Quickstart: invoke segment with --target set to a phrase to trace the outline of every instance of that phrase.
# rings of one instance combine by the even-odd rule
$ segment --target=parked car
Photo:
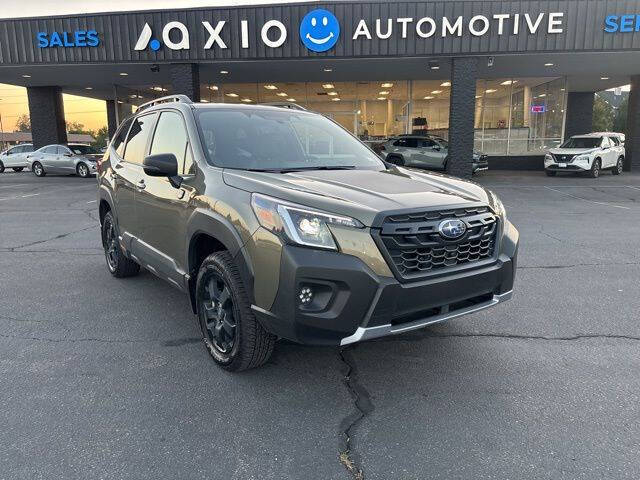
[[[621,134],[605,133],[592,133],[590,134],[572,136],[557,148],[550,149],[544,160],[546,174],[553,177],[559,172],[587,173],[593,178],[597,178],[602,170],[610,169],[614,175],[622,174],[625,155],[624,138]]]
[[[12,168],[15,172],[19,172],[28,166],[27,161],[27,155],[33,151],[33,144],[22,144],[10,148],[0,153],[0,173],[3,173],[6,168]]]
[[[136,275],[142,266],[187,294],[198,320],[205,346],[215,361],[225,369],[236,371],[261,365],[269,358],[278,337],[306,344],[343,345],[412,330],[494,306],[512,297],[519,237],[496,194],[476,183],[387,164],[334,121],[314,112],[269,106],[193,103],[185,96],[172,96],[141,105],[135,115],[122,123],[98,169],[99,215],[107,267],[115,278]]]
[[[96,163],[102,156],[96,148],[86,144],[70,144],[66,145],[47,145],[35,151],[27,157],[27,161],[30,168],[36,176],[42,177],[49,173],[54,174],[75,174],[84,178],[95,175],[96,171]]]
[[[448,159],[448,150],[449,146],[446,140],[440,137],[428,135],[402,135],[388,139],[377,147],[381,157],[391,163],[401,166],[423,168],[435,170],[445,170]],[[488,170],[488,165],[487,156],[474,151],[472,162],[473,173],[480,171]]]

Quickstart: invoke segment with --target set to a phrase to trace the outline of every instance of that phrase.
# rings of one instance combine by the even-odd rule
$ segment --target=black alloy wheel
[[[108,211],[102,221],[102,226],[101,230],[103,247],[108,268],[111,274],[117,278],[123,278],[133,276],[139,273],[140,267],[136,262],[126,257],[119,244],[118,237],[118,233],[112,213]]]
[[[4,165],[0,160],[0,173],[3,173],[5,169]]]
[[[223,355],[230,354],[235,343],[237,326],[234,311],[234,304],[230,289],[221,275],[217,272],[212,272],[209,277],[200,300],[200,307],[204,329],[210,343],[217,351]]]
[[[600,164],[600,159],[595,159],[593,162],[591,169],[589,172],[589,176],[592,178],[598,178],[600,173],[601,163]]]

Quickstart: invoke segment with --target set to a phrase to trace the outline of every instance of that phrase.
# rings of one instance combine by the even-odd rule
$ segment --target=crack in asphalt
[[[365,476],[360,462],[354,451],[353,446],[354,432],[359,423],[374,410],[369,393],[358,381],[356,365],[352,352],[355,347],[348,347],[339,349],[339,356],[340,360],[344,366],[343,381],[353,400],[356,411],[344,418],[340,423],[340,428],[339,461],[346,469],[355,480],[364,480]]]
[[[612,263],[580,263],[565,265],[552,265],[530,266],[524,266],[518,265],[518,270],[523,269],[560,269],[580,267],[603,266],[631,266],[640,265],[640,262],[614,262]]]
[[[82,229],[64,233],[47,239],[41,240],[36,241],[13,247],[9,247],[5,250],[13,252],[19,249],[29,247],[46,243],[51,241],[60,239],[65,238],[73,234],[83,232],[91,229],[95,229],[97,226],[93,225]]]
[[[618,334],[579,334],[568,336],[558,336],[554,337],[539,335],[524,335],[512,334],[490,333],[476,333],[472,332],[466,333],[442,333],[430,332],[426,335],[409,335],[405,334],[394,337],[387,337],[371,340],[373,342],[384,342],[403,341],[410,342],[423,340],[431,338],[491,338],[521,340],[561,341],[575,341],[587,339],[611,339],[635,341],[640,341],[640,337]]]
[[[88,337],[86,338],[52,338],[33,336],[27,336],[4,334],[0,334],[0,338],[38,341],[54,343],[81,343],[90,342],[110,344],[145,344],[160,343],[164,347],[178,347],[201,342],[201,338],[189,337],[162,341],[158,340],[130,339],[105,339]],[[4,316],[0,316],[2,318],[22,322],[30,322],[27,320],[22,320]]]

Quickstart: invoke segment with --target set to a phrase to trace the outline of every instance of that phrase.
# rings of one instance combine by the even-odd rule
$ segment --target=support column
[[[62,92],[60,87],[52,86],[44,87],[27,87],[27,91],[33,144],[36,149],[49,144],[62,144],[67,143],[67,137]]]
[[[199,64],[184,64],[171,64],[170,69],[172,88],[172,94],[182,94],[187,96],[194,102],[200,102],[200,91],[199,68]]]
[[[446,168],[447,173],[463,178],[471,178],[474,140],[475,102],[478,59],[473,57],[452,58],[450,107],[449,120],[449,157]]]
[[[624,171],[631,171],[632,167],[636,168],[640,168],[640,75],[635,75],[631,77],[631,88],[628,103],[627,124],[625,148],[626,152],[624,166]]]
[[[108,135],[109,139],[113,139],[117,129],[118,125],[118,121],[116,111],[116,100],[106,100],[107,123]]]
[[[592,132],[593,118],[593,111],[595,96],[595,92],[569,92],[567,96],[567,108],[565,124],[565,139],[575,135],[580,135]]]

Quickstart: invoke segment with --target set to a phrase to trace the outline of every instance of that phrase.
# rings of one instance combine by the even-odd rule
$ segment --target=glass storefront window
[[[253,104],[283,101],[293,102],[331,118],[366,142],[376,143],[393,136],[408,133],[426,133],[448,138],[451,83],[448,79],[441,80],[325,82],[221,83],[203,85],[201,91],[203,101]],[[490,155],[517,155],[540,154],[546,149],[559,144],[562,138],[565,103],[565,78],[502,78],[477,81],[476,96],[474,149]]]

